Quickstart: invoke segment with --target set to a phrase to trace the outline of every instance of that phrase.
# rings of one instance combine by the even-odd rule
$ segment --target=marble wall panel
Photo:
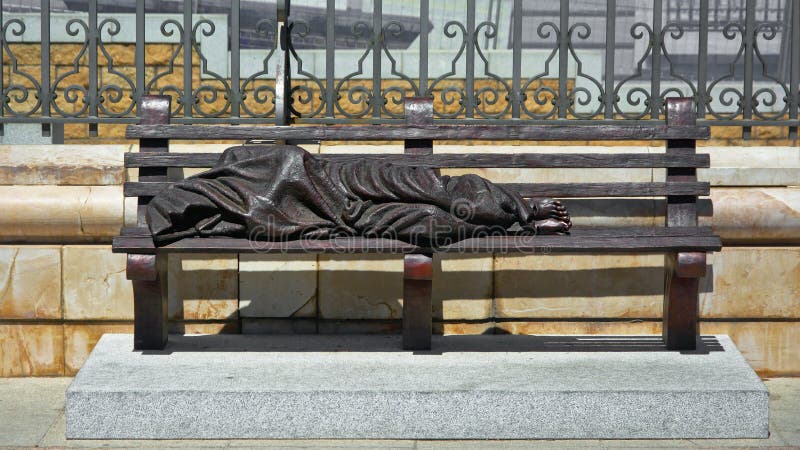
[[[0,246],[0,319],[60,319],[62,315],[61,294],[62,285],[61,280],[61,248],[57,246]]]

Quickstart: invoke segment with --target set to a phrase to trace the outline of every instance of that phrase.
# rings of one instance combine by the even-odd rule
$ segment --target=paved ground
[[[800,378],[782,378],[766,381],[771,394],[770,439],[757,440],[581,440],[559,441],[548,440],[532,441],[366,441],[319,440],[307,441],[273,440],[212,440],[156,441],[69,441],[65,440],[64,392],[70,382],[71,378],[30,378],[14,379],[0,378],[0,447],[22,446],[27,447],[79,447],[220,448],[256,448],[260,447],[281,448],[418,448],[544,448],[548,447],[571,448],[579,447],[638,448],[676,448],[765,447],[800,447]]]

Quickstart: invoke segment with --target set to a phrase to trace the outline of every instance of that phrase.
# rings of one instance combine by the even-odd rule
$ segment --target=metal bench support
[[[147,255],[129,254],[127,261],[127,278],[132,281],[134,294],[134,350],[159,350],[164,348],[168,338],[166,281],[167,255]],[[142,124],[168,124],[170,115],[170,97],[160,96],[143,96],[139,106]],[[139,181],[156,182],[166,182],[168,179],[166,167],[139,168]],[[139,153],[168,152],[168,139],[140,139]],[[137,211],[137,226],[146,226],[145,211],[151,197],[139,197]]]
[[[403,307],[403,350],[431,350],[432,321],[432,296],[433,256],[429,254],[413,254],[404,256]],[[405,102],[405,120],[408,125],[428,125],[433,123],[433,105],[432,98],[407,98]],[[432,154],[433,140],[421,139],[408,139],[403,142],[405,154],[424,155]]]
[[[665,255],[666,272],[662,331],[665,344],[668,350],[692,350],[696,349],[699,332],[698,328],[699,278],[705,275],[706,259],[705,253],[688,252],[686,253],[670,253]],[[669,195],[667,199],[666,226],[673,227],[697,226],[697,196]],[[667,127],[696,126],[695,105],[690,98],[667,98]],[[675,139],[667,141],[666,154],[671,155],[693,155],[697,152],[695,140]],[[696,168],[667,168],[666,182],[697,182]]]

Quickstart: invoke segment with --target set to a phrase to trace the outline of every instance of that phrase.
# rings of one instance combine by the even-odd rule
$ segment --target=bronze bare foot
[[[569,222],[556,219],[549,218],[544,220],[538,220],[534,222],[534,227],[537,234],[552,234],[567,233],[571,227],[571,223]]]
[[[552,219],[566,223],[571,227],[571,219],[569,214],[563,204],[558,200],[547,198],[541,199],[531,199],[530,203],[534,211],[533,220],[538,221],[543,221],[548,219]]]

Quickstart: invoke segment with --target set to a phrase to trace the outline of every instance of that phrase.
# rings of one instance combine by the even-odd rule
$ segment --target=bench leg
[[[433,272],[432,255],[415,254],[405,255],[404,264],[403,299],[403,350],[431,350],[432,320],[432,278]]]
[[[698,338],[699,279],[705,275],[706,269],[706,254],[696,252],[666,254],[666,263],[667,271],[666,275],[663,320],[663,334],[664,342],[668,350],[696,350]]]
[[[134,296],[134,350],[162,350],[166,345],[168,337],[167,322],[166,281],[164,270],[167,256],[145,255],[138,255],[130,254],[127,260],[127,278],[132,281]]]

